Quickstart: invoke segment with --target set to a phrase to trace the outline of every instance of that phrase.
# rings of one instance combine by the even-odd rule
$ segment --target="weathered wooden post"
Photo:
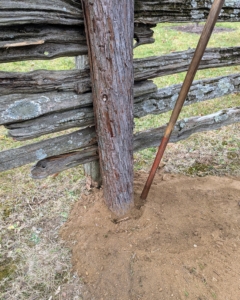
[[[102,179],[100,169],[99,159],[94,161],[90,162],[83,165],[85,175],[86,179],[86,184],[90,187],[95,187],[99,188],[102,184]],[[84,70],[89,64],[87,55],[80,55],[82,56],[77,56],[75,59],[75,63],[76,69]]]
[[[88,52],[91,74],[94,108],[96,126],[101,170],[103,182],[105,200],[108,207],[115,213],[119,215],[123,214],[130,208],[133,203],[133,59],[134,15],[134,0],[82,0],[86,33],[88,45]]]

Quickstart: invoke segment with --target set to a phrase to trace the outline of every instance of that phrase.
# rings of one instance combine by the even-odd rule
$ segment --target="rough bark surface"
[[[82,127],[94,124],[94,117],[92,105],[92,102],[89,102],[89,107],[78,108],[78,104],[74,101],[72,101],[73,109],[57,113],[57,109],[62,106],[58,102],[52,103],[51,108],[56,110],[56,112],[39,117],[28,121],[9,124],[6,126],[9,130],[7,134],[17,140],[24,140],[34,138],[42,135],[59,131],[74,127]],[[159,89],[151,82],[147,81],[136,84],[134,89],[135,93],[134,104],[134,117],[138,118],[150,114],[160,114],[173,109],[175,103],[181,88],[181,84],[173,85],[165,88]],[[185,102],[184,105],[190,105],[194,103],[217,98],[231,94],[240,92],[240,74],[235,74],[233,75],[225,76],[202,80],[194,81],[191,87]],[[93,100],[89,95],[89,101]]]
[[[134,18],[134,0],[102,0],[100,1],[82,0],[87,41],[89,53],[88,52],[91,73],[93,100],[94,111],[99,152],[101,172],[103,181],[104,193],[106,203],[110,210],[119,215],[124,214],[133,204],[133,81],[133,48],[132,44],[134,32],[133,20]]]
[[[223,126],[238,122],[240,122],[240,107],[220,111],[210,115],[198,117],[194,117],[178,121],[172,134],[170,142],[177,142],[186,139],[193,133],[206,131],[219,129]],[[81,159],[97,159],[96,150],[97,152],[97,145],[82,152],[79,151],[54,157],[50,157],[40,161],[33,167],[31,173],[33,178],[39,179],[44,178],[50,175],[78,165],[84,163]],[[140,132],[134,135],[134,151],[142,150],[146,148],[159,146],[162,137],[163,137],[166,125],[161,127]]]

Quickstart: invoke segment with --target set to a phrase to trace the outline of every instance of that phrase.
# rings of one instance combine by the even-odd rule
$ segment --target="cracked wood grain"
[[[215,130],[227,125],[238,122],[240,122],[240,107],[220,111],[216,113],[201,117],[194,117],[178,121],[176,125],[170,140],[172,142],[177,142],[186,139],[195,132],[202,132],[210,130]],[[78,151],[74,153],[69,153],[67,156],[67,163],[65,155],[61,155],[53,158],[47,158],[40,161],[31,169],[31,176],[36,179],[44,178],[50,175],[84,163],[84,161],[79,159],[91,158],[94,160],[99,158],[96,155],[97,145],[90,149],[86,149],[84,152]],[[158,128],[148,130],[135,134],[134,139],[134,150],[135,152],[146,148],[159,146],[160,141],[165,132],[166,125]]]
[[[82,127],[94,124],[94,117],[92,105],[91,101],[88,107],[77,108],[66,111],[50,114],[28,121],[10,124],[6,126],[9,130],[7,134],[17,140],[24,140],[34,138],[42,135],[59,131],[75,127]],[[134,117],[140,118],[149,114],[160,114],[172,110],[181,88],[181,84],[174,85],[159,89],[151,82],[146,81],[135,85],[134,112]],[[194,81],[191,87],[185,102],[184,105],[190,105],[194,103],[217,98],[231,94],[240,92],[240,74],[232,74],[234,75],[224,76],[209,79]]]
[[[42,70],[24,73],[10,72],[0,72],[0,91],[1,95],[16,94],[22,93],[27,94],[56,91],[67,91],[79,94],[87,92],[91,90],[90,70],[87,68],[83,70],[51,71]],[[135,82],[186,71],[188,68],[194,53],[194,49],[190,49],[186,51],[176,52],[170,54],[159,56],[137,59],[134,60],[134,78]],[[238,65],[240,64],[240,47],[231,47],[227,48],[207,48],[199,68],[200,69],[216,68],[220,67]]]
[[[74,25],[83,25],[83,15],[81,5],[81,1],[69,0],[33,0],[29,1],[19,0],[13,0],[9,1],[5,0],[1,0],[0,21],[0,26],[4,26],[24,24],[41,24]],[[134,13],[135,22],[142,23],[178,22],[195,22],[204,21],[208,15],[212,2],[211,0],[200,1],[188,0],[179,0],[175,1],[169,0],[158,0],[154,1],[150,0],[135,0],[134,3],[135,4]],[[219,18],[220,22],[225,21],[231,22],[240,20],[240,5],[239,0],[226,0]]]

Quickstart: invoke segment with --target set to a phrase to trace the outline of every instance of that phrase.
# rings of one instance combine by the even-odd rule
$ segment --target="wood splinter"
[[[29,41],[14,43],[10,44],[6,44],[2,47],[7,48],[21,47],[35,45],[40,45],[45,43],[45,41],[43,40],[40,40],[36,41]]]

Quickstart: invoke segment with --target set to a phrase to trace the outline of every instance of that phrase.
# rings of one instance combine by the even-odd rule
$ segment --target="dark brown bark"
[[[103,0],[99,1],[87,0],[83,0],[82,3],[84,15],[86,35],[88,44],[90,68],[91,72],[93,100],[95,119],[99,151],[101,172],[103,181],[104,193],[106,203],[110,210],[119,215],[124,214],[133,204],[133,92],[133,48],[132,44],[134,32],[133,19],[134,21],[134,0]]]

